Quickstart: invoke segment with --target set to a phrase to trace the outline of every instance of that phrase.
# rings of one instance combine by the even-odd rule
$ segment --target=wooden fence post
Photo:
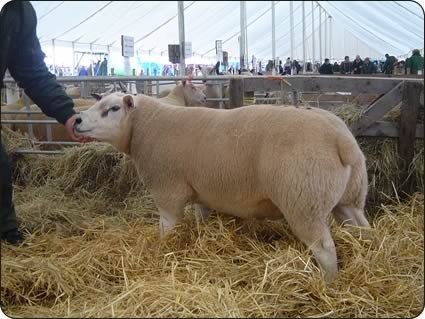
[[[230,109],[231,109],[243,106],[244,86],[243,79],[241,78],[232,78],[230,79],[229,88],[229,101]]]
[[[416,182],[414,174],[409,175],[409,168],[414,158],[414,154],[416,131],[416,125],[420,100],[420,96],[423,84],[421,83],[409,82],[405,81],[404,85],[403,96],[401,108],[400,125],[398,144],[399,161],[400,193],[401,197],[411,194],[416,190]]]

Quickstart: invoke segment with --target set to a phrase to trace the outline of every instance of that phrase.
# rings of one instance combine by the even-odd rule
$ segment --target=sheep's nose
[[[81,117],[77,117],[75,121],[74,126],[82,123],[82,118]]]

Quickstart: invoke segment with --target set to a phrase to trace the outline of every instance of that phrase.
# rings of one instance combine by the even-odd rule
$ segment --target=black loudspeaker
[[[175,45],[171,44],[169,45],[168,46],[168,50],[169,60],[172,64],[176,64],[180,63],[180,45]]]

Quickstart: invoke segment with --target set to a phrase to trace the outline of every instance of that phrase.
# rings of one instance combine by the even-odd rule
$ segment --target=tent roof
[[[115,47],[120,48],[120,35],[134,36],[135,40],[135,49],[168,55],[168,44],[178,44],[177,1],[31,1],[36,11],[38,18],[37,33],[43,46],[50,45],[54,38],[58,46],[63,41]],[[411,49],[424,47],[424,16],[421,8],[416,2],[402,1],[319,1],[314,3],[315,8],[318,2],[332,17],[332,29],[331,58],[342,58],[346,55],[352,56],[356,54],[373,58],[381,58],[387,53],[398,56],[408,53]],[[185,1],[185,33],[186,41],[191,41],[194,55],[215,56],[215,40],[223,40],[223,50],[228,51],[231,56],[239,56],[238,36],[240,28],[239,1]],[[259,58],[270,59],[272,55],[271,48],[271,1],[247,1],[248,45],[249,56],[254,55]],[[276,55],[283,59],[290,55],[289,12],[289,1],[275,1],[276,23]],[[294,21],[295,27],[294,58],[302,58],[302,1],[294,1]],[[306,29],[306,56],[310,59],[312,55],[312,1],[305,1]],[[319,9],[314,9],[316,60],[319,56]],[[329,46],[329,38],[325,45],[322,41],[322,51]],[[322,34],[325,30],[324,15],[322,15]],[[330,54],[323,54],[323,59]]]

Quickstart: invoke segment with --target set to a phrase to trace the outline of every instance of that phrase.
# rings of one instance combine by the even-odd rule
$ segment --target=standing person
[[[332,67],[333,73],[339,73],[340,71],[340,64],[339,66],[338,62],[334,62],[333,69]]]
[[[345,56],[344,60],[341,64],[340,69],[340,73],[343,74],[352,74],[353,69],[353,65],[351,61],[349,60],[349,56]]]
[[[389,56],[389,54],[385,54],[386,60],[383,67],[382,72],[384,72],[386,74],[393,74],[394,66],[394,65],[397,61],[397,59],[393,56]]]
[[[412,56],[410,58],[406,59],[406,74],[424,74],[424,57],[422,57],[419,50],[415,48],[412,52]]]
[[[333,68],[331,64],[330,63],[329,58],[328,60],[326,57],[325,62],[319,69],[319,73],[322,74],[333,74]]]
[[[291,75],[291,71],[292,65],[290,58],[291,57],[288,57],[285,64],[284,65],[284,74],[289,75]]]
[[[298,61],[294,59],[294,60],[293,62],[296,73],[298,75],[300,70],[301,70],[302,67],[301,66],[298,62]]]
[[[410,58],[406,58],[405,65],[404,74],[406,74],[407,76],[409,69],[408,71],[408,67],[410,63]]]
[[[362,74],[375,74],[377,71],[376,65],[374,63],[370,62],[370,60],[367,56],[364,61],[362,70]]]
[[[100,72],[99,72],[101,76],[107,76],[107,69],[108,71],[107,64],[107,60],[105,56],[104,59],[100,65]]]
[[[24,90],[27,95],[34,101],[47,116],[55,118],[60,123],[64,125],[67,132],[72,140],[81,142],[91,140],[78,138],[74,135],[73,126],[77,116],[74,110],[74,101],[66,95],[61,85],[56,81],[56,77],[50,73],[44,61],[45,55],[42,51],[36,32],[37,17],[34,9],[29,1],[12,0],[4,5],[0,14],[0,75],[3,88],[3,80],[7,68],[11,75]],[[12,244],[18,244],[23,238],[18,228],[13,200],[13,194],[12,175],[9,160],[3,145],[0,141],[0,239]]]
[[[280,59],[279,64],[279,74],[282,75],[284,74],[284,69],[282,65],[282,61]]]
[[[356,55],[356,59],[353,61],[352,66],[353,70],[353,74],[361,74],[362,72],[363,62],[360,57],[360,55]]]
[[[93,64],[94,64],[92,60],[89,66],[87,71],[88,75],[89,76],[93,76]]]
[[[87,70],[86,70],[85,66],[82,66],[79,72],[79,76],[87,76],[88,74]]]

